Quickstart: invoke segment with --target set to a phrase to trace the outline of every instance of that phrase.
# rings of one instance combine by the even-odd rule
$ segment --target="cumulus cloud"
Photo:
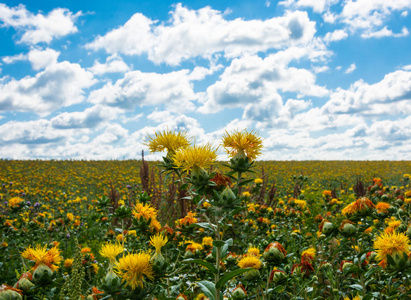
[[[356,67],[355,63],[353,63],[346,69],[345,74],[349,74],[353,72],[355,69],[356,71]]]
[[[93,85],[95,81],[92,74],[86,70],[82,69],[80,65],[71,63],[65,61],[60,63],[50,65],[45,70],[38,73],[33,77],[27,76],[19,80],[3,78],[0,82],[0,111],[21,111],[32,112],[43,115],[46,115],[59,108],[69,106],[80,102],[84,100],[84,89],[88,88]]]
[[[388,74],[379,82],[371,85],[366,83],[362,80],[360,80],[351,85],[348,90],[338,88],[335,92],[331,94],[330,99],[323,107],[325,112],[333,114],[348,114],[359,113],[363,115],[386,115],[407,114],[411,112],[411,108],[409,104],[411,97],[411,72],[402,70],[399,70]]]
[[[230,66],[226,68],[218,81],[207,88],[204,104],[198,111],[205,113],[213,113],[225,107],[243,107],[247,105],[248,116],[254,110],[254,115],[263,108],[261,102],[270,107],[272,114],[275,114],[280,103],[276,95],[279,89],[284,92],[293,92],[301,96],[307,95],[321,97],[328,94],[327,88],[316,85],[316,78],[314,74],[305,69],[298,69],[294,67],[289,67],[283,63],[288,60],[284,58],[283,53],[280,53],[263,58],[256,56],[248,56],[233,60]]]
[[[2,59],[3,63],[7,64],[11,64],[19,61],[23,61],[27,60],[27,55],[22,53],[19,54],[11,56],[4,56]]]
[[[108,73],[122,73],[126,72],[130,70],[130,68],[123,60],[123,59],[116,54],[113,54],[107,58],[105,63],[100,63],[97,59],[94,63],[92,67],[91,67],[87,69],[96,75],[100,75]]]
[[[128,110],[134,109],[135,107],[165,105],[172,111],[185,111],[195,109],[191,101],[196,99],[197,97],[193,90],[193,88],[188,76],[189,72],[187,69],[174,72],[161,74],[157,73],[146,73],[139,71],[131,71],[126,73],[123,78],[116,81],[115,83],[109,82],[101,88],[91,92],[88,100],[93,103],[98,104],[103,104]]]
[[[401,0],[391,1],[377,0],[373,1],[365,0],[349,0],[345,2],[342,12],[339,16],[341,22],[347,24],[353,32],[358,31],[362,32],[362,38],[378,38],[384,36],[402,37],[408,35],[408,30],[404,27],[401,33],[395,34],[390,30],[385,27],[381,28],[385,20],[386,20],[395,12],[402,11],[411,7],[411,0]]]
[[[89,49],[96,50],[103,49],[109,53],[122,53],[128,55],[136,55],[147,54],[149,59],[156,63],[164,62],[171,65],[178,65],[181,61],[196,57],[210,58],[214,53],[223,52],[226,57],[231,58],[246,54],[252,54],[269,49],[278,49],[295,45],[305,44],[311,41],[315,33],[315,22],[310,21],[306,12],[297,11],[287,12],[285,16],[264,20],[251,20],[247,21],[242,19],[226,20],[222,12],[207,7],[197,10],[191,10],[182,6],[181,4],[177,4],[171,14],[170,22],[164,23],[159,23],[148,18],[140,13],[136,13],[122,26],[109,32],[105,35],[97,37],[94,41],[85,46]]]
[[[83,13],[79,12],[74,14],[67,9],[59,8],[54,9],[46,15],[40,13],[34,14],[30,12],[21,4],[15,7],[10,7],[0,2],[0,25],[4,27],[12,27],[23,34],[18,42],[28,44],[37,44],[43,42],[49,44],[53,39],[60,38],[69,34],[77,32],[77,28],[74,24],[75,20]]]
[[[38,70],[43,69],[49,66],[57,63],[57,60],[61,52],[48,48],[44,50],[34,48],[29,52],[27,56],[34,70]]]
[[[328,42],[338,41],[342,40],[348,37],[348,35],[346,31],[342,29],[337,29],[339,30],[334,30],[336,31],[326,33],[325,38],[324,36],[324,41],[330,43]]]

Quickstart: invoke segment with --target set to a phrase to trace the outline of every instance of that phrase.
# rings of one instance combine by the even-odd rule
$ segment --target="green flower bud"
[[[248,271],[244,273],[244,279],[248,280],[249,281],[256,279],[260,277],[260,273],[259,270],[255,269]]]
[[[45,284],[51,282],[52,278],[54,272],[51,269],[51,268],[44,264],[41,264],[34,270],[33,275],[33,282],[36,284]]]

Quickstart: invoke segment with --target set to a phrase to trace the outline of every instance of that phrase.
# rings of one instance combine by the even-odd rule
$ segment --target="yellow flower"
[[[307,205],[307,202],[303,200],[295,199],[294,202],[295,204],[300,206],[302,208],[300,209],[305,209]]]
[[[67,215],[66,215],[69,220],[72,221],[73,221],[74,217],[75,216],[71,213],[67,213]]]
[[[250,161],[255,160],[261,153],[263,147],[262,143],[262,139],[257,133],[253,131],[249,132],[245,129],[241,131],[236,130],[231,133],[229,133],[226,131],[222,138],[222,143],[227,152],[230,157],[233,157],[239,153],[247,156]]]
[[[60,255],[58,248],[54,247],[47,251],[47,246],[36,245],[34,249],[29,246],[21,255],[22,257],[35,262],[35,267],[34,265],[33,270],[37,268],[39,265],[43,264],[49,267],[52,271],[56,271],[62,259]]]
[[[202,146],[193,146],[182,149],[176,152],[173,157],[173,161],[176,167],[181,169],[184,171],[198,171],[199,169],[207,167],[213,164],[217,158],[217,149],[213,148],[211,144],[206,144]]]
[[[143,252],[139,252],[141,253],[128,254],[124,257],[120,258],[116,265],[116,272],[122,279],[124,281],[134,289],[137,287],[143,288],[143,284],[145,281],[145,277],[151,280],[154,279],[154,272],[150,263],[150,257],[149,253]]]
[[[186,132],[174,132],[170,130],[163,130],[165,131],[155,133],[154,136],[148,135],[147,140],[143,143],[149,147],[150,152],[154,153],[155,152],[161,152],[167,150],[168,154],[174,153],[176,151],[181,148],[189,147],[190,142]]]
[[[393,256],[398,254],[402,257],[402,253],[409,254],[409,240],[405,233],[401,233],[394,232],[391,234],[383,233],[375,239],[374,244],[374,248],[377,255],[377,259],[381,261],[386,261],[388,255]]]
[[[72,259],[66,259],[64,262],[64,267],[69,268],[71,268],[74,260]]]
[[[252,246],[248,248],[247,253],[251,255],[253,255],[257,257],[260,257],[260,250],[257,248],[253,246]]]
[[[257,257],[253,255],[247,255],[249,256],[245,256],[238,262],[238,266],[241,268],[250,268],[259,269],[261,266],[261,260]]]
[[[376,208],[379,213],[383,213],[387,211],[390,206],[390,204],[385,202],[378,202],[376,206]]]
[[[149,204],[143,204],[139,202],[135,205],[133,212],[132,211],[134,218],[139,219],[141,217],[147,220],[154,219],[157,217],[157,209],[156,209]]]
[[[8,206],[12,208],[19,207],[19,204],[24,201],[22,198],[16,197],[12,197],[14,198],[9,199],[8,204]]]
[[[249,197],[251,196],[250,192],[246,191],[242,193],[242,196]]]
[[[301,255],[301,257],[303,257],[307,256],[311,258],[312,259],[316,258],[315,257],[316,252],[315,248],[310,248],[308,249],[303,251]]]
[[[116,236],[116,240],[119,242],[123,242],[124,241],[124,237],[123,234],[119,234]]]
[[[202,241],[202,245],[205,246],[207,246],[212,247],[213,245],[213,238],[211,237],[203,237]]]
[[[115,244],[107,243],[103,245],[99,253],[104,257],[109,259],[110,263],[110,264],[114,264],[116,260],[116,256],[124,252],[124,247],[119,244]]]
[[[196,243],[193,241],[187,241],[186,243],[190,244],[186,247],[186,252],[188,251],[192,251],[190,252],[195,253],[198,249],[199,251],[203,250],[203,246],[201,244],[197,243]]]
[[[156,234],[150,238],[150,245],[152,245],[155,249],[155,255],[156,257],[161,256],[161,248],[168,242],[168,238],[163,236],[162,234]]]
[[[85,254],[91,252],[91,249],[88,247],[83,248],[81,249],[81,253]]]
[[[342,210],[342,214],[345,215],[350,215],[354,214],[357,210],[357,204],[355,201],[349,204]]]
[[[256,178],[254,181],[255,184],[262,184],[263,182],[264,181],[260,178]]]

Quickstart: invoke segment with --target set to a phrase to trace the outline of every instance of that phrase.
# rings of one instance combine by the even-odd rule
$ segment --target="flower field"
[[[243,130],[224,134],[221,144],[231,158],[229,162],[216,162],[217,150],[211,145],[193,145],[185,133],[166,131],[147,137],[147,144],[151,152],[165,152],[162,162],[132,161],[23,161],[0,160],[0,299],[208,299],[212,300],[231,299],[409,299],[411,295],[411,190],[410,185],[411,161],[257,161],[262,150],[262,140],[256,133]]]

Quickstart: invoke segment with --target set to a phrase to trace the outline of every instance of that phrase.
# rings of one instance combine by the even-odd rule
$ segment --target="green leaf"
[[[215,266],[208,262],[200,259],[185,259],[187,260],[183,260],[182,263],[196,263],[204,266],[209,269],[209,270],[215,274],[217,273],[217,268],[216,270]]]
[[[195,225],[209,230],[214,231],[215,231],[215,229],[216,227],[217,226],[213,225],[215,228],[213,228],[210,224],[206,222],[201,222],[203,223],[195,223]]]
[[[197,284],[205,295],[211,300],[215,300],[216,289],[213,282],[208,281],[205,280],[197,282]]]
[[[225,245],[225,242],[220,240],[214,240],[213,242],[213,246],[220,248]]]
[[[348,286],[351,287],[351,288],[356,290],[361,291],[363,290],[363,287],[359,284],[353,284]]]
[[[245,180],[241,182],[240,183],[238,186],[242,186],[254,181],[254,179],[247,179],[249,180]]]
[[[234,277],[251,270],[254,268],[247,268],[245,269],[238,269],[227,274],[226,274],[217,282],[216,287],[217,289],[221,289],[225,284],[227,282]]]

